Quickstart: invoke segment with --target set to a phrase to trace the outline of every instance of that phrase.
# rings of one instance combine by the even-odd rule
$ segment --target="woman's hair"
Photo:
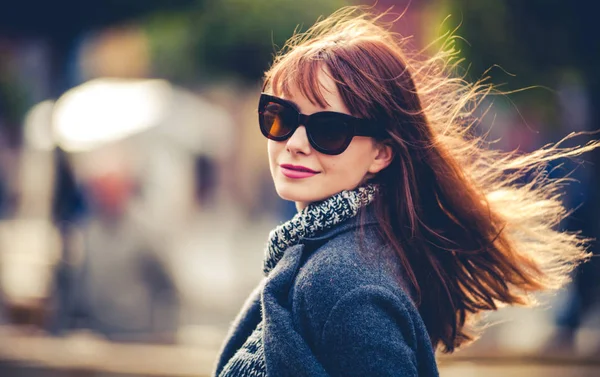
[[[382,24],[381,17],[368,14],[360,7],[348,7],[317,23],[305,33],[297,33],[289,40],[266,73],[263,90],[290,96],[290,87],[294,87],[315,104],[326,105],[317,76],[323,67],[336,83],[341,97],[353,115],[374,120],[376,124],[384,126],[390,137],[380,142],[392,145],[394,157],[390,165],[372,179],[381,184],[381,199],[374,204],[384,238],[396,251],[415,296],[415,302],[427,328],[434,347],[442,346],[447,353],[476,338],[473,325],[477,314],[507,304],[532,304],[535,291],[557,289],[567,282],[572,269],[587,258],[587,241],[578,234],[558,231],[557,226],[568,214],[561,201],[561,191],[566,179],[549,179],[546,163],[559,158],[575,156],[598,146],[597,142],[574,148],[563,148],[558,144],[546,146],[531,153],[503,152],[491,149],[484,135],[477,135],[475,128],[479,118],[474,115],[483,98],[495,90],[483,79],[470,84],[452,74],[458,64],[457,53],[452,47],[452,36],[434,57],[420,59],[420,54],[409,55],[404,42]]]

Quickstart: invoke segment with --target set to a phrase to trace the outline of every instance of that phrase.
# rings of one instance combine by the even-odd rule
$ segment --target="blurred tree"
[[[566,74],[579,75],[584,82],[593,103],[600,103],[600,72],[598,62],[600,58],[600,40],[590,2],[585,0],[574,0],[567,2],[559,0],[509,0],[489,2],[474,0],[440,0],[443,17],[450,11],[461,24],[458,34],[468,42],[458,41],[458,46],[471,65],[471,74],[478,78],[487,68],[497,65],[516,75],[507,81],[506,89],[517,89],[533,85],[546,86],[555,90]],[[536,90],[534,96],[529,91],[517,96],[519,102],[535,106],[546,113],[545,122],[556,126],[557,95],[549,91]],[[595,107],[593,117],[594,129],[598,128],[600,120],[600,109]],[[492,77],[497,83],[498,77]]]
[[[233,76],[246,80],[255,81],[260,78],[275,53],[292,34],[297,26],[304,30],[315,22],[319,16],[326,16],[341,7],[355,2],[347,0],[308,0],[300,2],[285,0],[222,0],[206,2],[203,7],[197,7],[193,11],[152,15],[145,24],[154,50],[154,54],[158,59],[156,68],[158,75],[179,79],[194,78],[188,62],[193,61],[192,65],[201,71],[203,80],[217,76]]]
[[[207,69],[214,71],[226,71],[235,72],[248,79],[260,78],[267,67],[272,56],[287,40],[298,25],[304,30],[315,22],[318,17],[322,15],[326,16],[344,5],[348,5],[348,1],[340,0],[307,0],[302,2],[283,0],[224,0],[212,3],[196,22],[199,27],[197,53],[205,61]]]
[[[194,49],[195,34],[193,22],[196,11],[187,11],[185,12],[154,12],[144,17],[140,22],[140,26],[147,36],[150,49],[152,71],[154,75],[164,78],[187,87],[198,75],[198,66]]]

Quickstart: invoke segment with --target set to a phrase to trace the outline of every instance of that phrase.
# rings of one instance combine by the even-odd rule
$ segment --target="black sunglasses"
[[[258,108],[260,129],[263,135],[269,139],[276,141],[283,141],[288,139],[300,125],[305,126],[309,142],[313,148],[319,152],[330,155],[338,155],[345,151],[354,136],[361,136],[380,137],[383,131],[378,129],[371,121],[342,113],[329,111],[319,112],[309,115],[301,114],[294,103],[262,92]]]

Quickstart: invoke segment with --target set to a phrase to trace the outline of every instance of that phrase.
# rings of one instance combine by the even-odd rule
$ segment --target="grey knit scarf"
[[[305,237],[311,237],[324,230],[328,229],[357,215],[360,208],[368,206],[376,197],[380,187],[376,184],[370,183],[351,190],[345,190],[319,202],[312,203],[296,214],[293,218],[278,226],[270,232],[265,252],[264,267],[264,274],[268,275],[282,257],[286,249],[298,243]]]

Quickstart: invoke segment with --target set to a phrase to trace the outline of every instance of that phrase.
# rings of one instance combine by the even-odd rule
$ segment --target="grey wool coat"
[[[262,319],[264,356],[268,377],[295,376],[312,377],[321,376],[385,376],[420,377],[439,376],[431,343],[423,321],[404,286],[400,264],[392,249],[384,245],[377,234],[376,221],[372,215],[367,216],[363,242],[358,242],[359,229],[358,223],[359,216],[339,224],[316,237],[303,239],[300,244],[288,248],[276,266],[251,295],[233,324],[216,365],[215,375],[219,374],[227,362],[243,344]]]

